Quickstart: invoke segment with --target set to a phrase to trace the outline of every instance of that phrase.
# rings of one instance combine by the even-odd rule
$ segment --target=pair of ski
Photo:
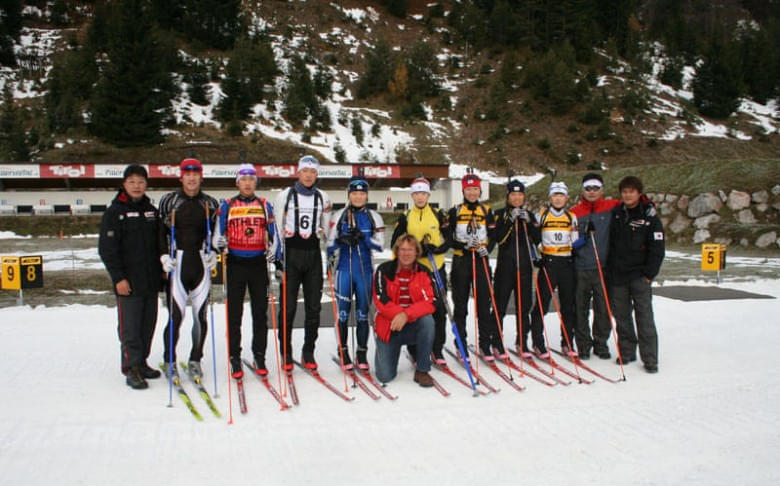
[[[199,394],[206,403],[208,407],[217,418],[222,416],[207,391],[200,380],[187,372],[187,364],[181,363],[182,368],[190,378],[190,380],[195,386]],[[180,380],[178,375],[174,375],[173,384],[177,394],[188,409],[197,420],[202,421],[203,417],[197,409],[187,393]],[[160,363],[160,367],[165,377],[165,363]]]
[[[498,367],[496,359],[488,360],[480,353],[476,351],[473,345],[469,345],[470,352],[473,353],[485,364],[511,387],[517,391],[524,391],[525,387],[514,381],[513,377],[509,375]],[[453,352],[448,349],[448,352],[452,353]],[[472,366],[472,373],[474,371]],[[484,380],[480,378],[479,379]]]
[[[353,382],[353,388],[358,387],[371,398],[374,400],[378,400],[382,397],[376,394],[371,388],[367,386],[364,380],[373,386],[384,397],[392,401],[397,399],[398,397],[389,393],[371,374],[369,369],[364,369],[358,368],[357,372],[353,366],[352,368],[346,370],[346,372]],[[338,357],[334,356],[331,358],[341,369],[341,363]]]
[[[586,371],[599,378],[610,383],[617,383],[625,380],[611,378],[606,376],[595,370],[590,367],[583,362],[579,356],[570,356],[566,355],[562,352],[556,349],[551,350],[557,354],[563,357]]]
[[[251,370],[251,373],[257,377],[275,400],[279,403],[282,411],[286,410],[288,408],[292,408],[286,402],[280,394],[278,390],[276,390],[270,382],[267,374],[263,375],[258,373],[256,368],[252,363],[245,359],[243,359],[244,364]],[[297,398],[297,393],[294,393],[294,383],[291,387],[291,395],[294,405],[298,405]],[[243,386],[239,384],[239,401],[241,404],[243,393]],[[236,380],[238,384],[243,383],[241,379]],[[242,413],[246,413],[243,410],[242,408]],[[245,398],[243,400],[245,403]]]
[[[584,384],[591,384],[595,381],[582,376],[561,365],[551,357],[547,358],[542,358],[535,354],[530,357],[524,357],[512,348],[510,351],[517,356],[534,369],[560,384],[566,386],[570,385],[572,381],[567,381],[554,373],[554,370],[558,370],[565,375]],[[581,364],[580,358],[575,358],[577,361],[559,351],[555,350],[554,352],[562,356],[579,367],[588,371],[595,372],[589,368]],[[543,364],[552,366],[552,370],[549,371],[542,368],[534,359],[534,358]]]

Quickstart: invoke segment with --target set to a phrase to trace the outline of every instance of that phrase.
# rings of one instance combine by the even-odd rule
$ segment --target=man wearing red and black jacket
[[[385,383],[394,379],[397,373],[398,362],[402,345],[416,345],[417,359],[414,380],[423,387],[433,387],[433,382],[429,373],[431,366],[431,354],[434,337],[434,321],[432,315],[435,309],[435,300],[430,273],[415,261],[422,252],[419,242],[412,236],[407,234],[398,238],[393,248],[396,259],[381,264],[374,275],[373,292],[376,309],[375,328],[376,338],[375,370],[378,380]]]
[[[577,217],[582,236],[581,246],[575,245],[574,252],[574,259],[576,278],[576,314],[575,333],[577,349],[580,359],[589,359],[591,348],[594,354],[603,359],[609,359],[610,355],[607,343],[611,326],[609,320],[601,279],[594,249],[593,239],[595,239],[599,259],[603,271],[608,259],[609,241],[609,228],[612,209],[620,204],[620,200],[604,199],[603,177],[596,173],[587,173],[582,180],[582,202],[570,209]],[[593,325],[592,336],[589,322],[589,310],[592,300],[593,306]]]

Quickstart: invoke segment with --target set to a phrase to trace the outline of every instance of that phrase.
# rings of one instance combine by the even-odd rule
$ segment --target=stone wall
[[[647,195],[656,205],[667,233],[667,240],[684,244],[710,242],[770,249],[780,247],[780,184],[776,184],[769,190],[762,190],[751,193],[737,190],[725,192],[699,194],[694,196],[681,194],[648,193]]]

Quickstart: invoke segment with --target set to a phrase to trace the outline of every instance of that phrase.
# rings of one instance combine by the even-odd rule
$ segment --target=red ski
[[[524,376],[532,379],[547,386],[551,387],[556,385],[558,383],[555,381],[551,382],[537,376],[528,372],[528,370],[522,368],[517,364],[509,358],[506,358],[505,362],[513,369],[520,373]],[[494,354],[497,360],[499,358]]]
[[[478,357],[484,363],[516,391],[522,391],[526,388],[516,383],[513,379],[497,366],[495,359],[491,360],[485,359],[481,354],[476,352],[472,345],[469,350]]]
[[[358,376],[353,367],[345,371],[353,381],[353,388],[357,386],[371,398],[374,400],[379,400],[381,397],[372,391]],[[335,363],[341,368],[341,364],[340,359],[334,356],[332,358]]]
[[[438,370],[449,376],[465,386],[471,390],[472,388],[470,383],[463,378],[454,373],[450,367],[446,364],[437,364],[434,362],[431,364]],[[482,395],[487,395],[488,393],[483,390],[477,389],[476,392]]]
[[[514,350],[510,348],[510,352],[514,354],[535,370],[547,377],[553,380],[557,383],[562,385],[567,386],[571,384],[571,382],[563,379],[552,373],[542,368],[534,361],[532,357],[524,357],[519,354]]]
[[[352,401],[356,397],[347,395],[340,391],[323,377],[320,374],[316,369],[307,369],[304,365],[297,361],[293,362],[302,369],[308,374],[321,384],[327,389],[339,397],[348,402]],[[291,378],[292,372],[291,370],[287,372],[288,374],[288,378]],[[292,395],[292,388],[291,393]]]
[[[584,364],[582,360],[577,356],[573,357],[565,355],[559,350],[554,349],[553,352],[563,357],[577,365],[579,367],[583,369],[597,377],[611,383],[617,383],[624,380],[610,378],[594,370],[588,366]]]
[[[495,393],[499,393],[500,389],[494,387],[484,380],[476,371],[472,366],[471,371],[472,375],[478,384],[485,386],[490,392]],[[453,351],[448,348],[444,348],[446,352],[452,356],[459,364],[459,365],[465,369],[464,364],[460,357],[456,355]],[[470,360],[469,365],[470,367]]]
[[[398,397],[389,393],[384,386],[377,381],[371,374],[369,370],[365,369],[366,370],[359,370],[363,378],[371,384],[384,396],[390,400],[396,400]]]
[[[270,382],[267,375],[261,375],[257,373],[257,370],[252,363],[251,363],[245,359],[242,361],[261,382],[273,397],[280,405],[282,407],[282,411],[290,407],[290,405],[286,403],[279,393]],[[241,390],[239,397],[240,402],[243,395],[243,385],[239,384]],[[297,396],[295,396],[294,402],[296,405]],[[238,380],[239,383],[243,380]]]

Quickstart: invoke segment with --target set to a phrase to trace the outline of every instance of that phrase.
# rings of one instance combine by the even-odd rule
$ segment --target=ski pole
[[[214,325],[214,309],[211,291],[209,287],[209,293],[210,325],[213,370],[214,384],[214,397],[218,398],[216,362],[215,334]],[[205,206],[207,238],[206,254],[207,258],[211,252],[211,226],[209,206],[208,201]],[[211,269],[203,269],[208,271],[208,277],[210,282],[210,273]]]
[[[229,407],[229,424],[233,424],[233,411],[231,373],[230,357],[231,357],[229,322],[228,298],[227,289],[226,266],[227,250],[222,252],[222,260],[221,264],[222,268],[222,282],[224,294],[225,322],[226,350],[227,348],[227,371],[228,375],[227,379],[228,385]]]
[[[544,318],[545,314],[544,304],[543,304],[539,287],[539,273],[537,270],[534,280],[534,284],[537,301],[537,305],[541,318],[542,328],[543,334],[548,351],[548,361],[550,365],[551,371],[550,370],[551,375],[555,375],[555,369],[553,365],[552,357],[549,351],[549,338],[546,330],[546,326]],[[535,260],[533,256],[534,252],[529,237],[527,227],[527,223],[523,220],[523,229],[530,261],[534,261]]]
[[[271,316],[274,340],[275,357],[277,366],[278,381],[279,387],[283,394],[286,396],[286,388],[282,383],[282,368],[280,365],[280,353],[277,345],[278,341],[278,331],[277,333],[278,325],[276,311],[275,299],[272,289],[271,291],[270,284],[267,290],[271,308]],[[285,409],[284,405],[280,405],[280,411]]]
[[[519,235],[519,225],[517,219],[515,219],[514,224],[515,247],[516,267],[516,287],[515,291],[516,301],[516,329],[518,336],[521,345],[520,353],[521,357],[523,352],[522,343],[525,339],[525,336],[523,328],[523,321],[522,298],[521,291],[522,293],[520,268]],[[523,359],[520,359],[520,369],[523,373]]]
[[[353,354],[356,358],[357,345],[356,341],[357,327],[357,303],[355,303],[355,310],[353,314],[351,311],[351,301],[354,294],[354,290],[353,286],[354,280],[353,269],[353,256],[352,245],[349,248],[349,268],[350,290],[349,298],[350,302],[350,313],[352,313],[354,325],[352,336]],[[350,207],[348,210],[348,225],[351,231],[353,231],[355,227],[354,215]],[[347,322],[347,329],[348,327],[348,321]],[[358,241],[358,247],[359,245],[359,239]]]
[[[503,333],[501,319],[500,319],[496,302],[493,285],[491,281],[488,264],[487,263],[487,257],[481,257],[486,278],[496,321],[498,333],[502,343],[503,348]],[[513,380],[513,377],[508,355],[507,355],[505,362],[510,380]]]
[[[566,328],[558,300],[555,295],[553,289],[549,275],[545,266],[542,270],[543,270],[549,291],[560,322],[561,328],[568,347],[571,352],[572,348],[572,344]],[[581,384],[583,382],[579,374],[579,367],[575,359],[571,360],[574,365],[578,380]]]
[[[283,363],[285,367],[287,363],[287,294],[286,271],[286,249],[285,236],[279,232],[279,228],[275,221],[273,222],[276,227],[276,233],[279,240],[279,245],[281,245],[282,269],[281,295],[282,319],[282,345],[283,349],[282,353]],[[287,397],[287,389],[289,386],[289,379],[285,380],[286,387],[281,387],[281,367],[279,367],[281,393],[283,397]],[[283,228],[286,221],[286,206],[282,218]],[[273,309],[274,305],[273,293],[269,292]],[[277,325],[276,320],[274,320],[274,328]],[[277,366],[278,364],[278,355],[277,357]]]
[[[340,323],[338,318],[337,297],[334,288],[332,273],[330,266],[328,264],[327,269],[327,274],[331,295],[331,299],[334,317],[334,325],[338,342],[340,364],[343,372],[345,391],[346,393],[348,391],[347,376],[347,371],[344,362],[344,356],[341,336]]]
[[[479,327],[477,295],[476,262],[476,251],[473,247],[471,250],[472,268],[472,286],[473,304],[475,335],[475,350],[479,350]],[[479,375],[479,358],[476,361],[476,371]]]
[[[451,309],[444,288],[444,284],[432,253],[428,251],[427,255],[436,280],[436,290],[445,307],[457,345],[461,355],[461,359],[467,372],[473,393],[474,398],[480,396],[476,389],[476,383],[471,371],[471,368],[466,357],[467,355],[459,332],[455,323]]]
[[[623,359],[619,344],[617,331],[616,328],[616,323],[611,308],[606,287],[597,247],[594,234],[595,233],[591,232],[591,239],[598,269],[606,306],[608,313],[617,351],[622,380],[626,382],[626,376],[625,376]]]
[[[168,273],[169,287],[168,305],[169,315],[169,359],[168,363],[169,393],[169,402],[168,407],[173,407],[172,395],[173,391],[173,372],[172,368],[175,361],[173,357],[173,329],[174,325],[173,312],[173,306],[174,284],[173,280],[175,267]],[[173,260],[176,256],[175,239],[175,208],[171,212],[171,223],[170,248],[170,256]]]

